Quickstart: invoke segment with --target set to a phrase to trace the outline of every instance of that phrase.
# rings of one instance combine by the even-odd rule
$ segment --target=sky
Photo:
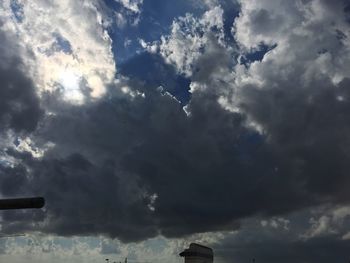
[[[346,0],[87,0],[2,0],[0,8],[0,198],[43,196],[47,202],[43,209],[0,212],[0,262],[19,263],[67,262],[80,263],[123,261],[126,256],[130,262],[183,262],[178,254],[193,241],[214,248],[214,261],[220,263],[243,262],[280,263],[349,262],[350,257],[350,3]]]

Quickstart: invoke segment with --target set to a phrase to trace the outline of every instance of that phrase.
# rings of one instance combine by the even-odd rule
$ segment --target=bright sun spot
[[[75,103],[79,104],[83,103],[84,97],[84,96],[81,90],[80,83],[81,85],[82,76],[79,74],[69,70],[65,70],[67,71],[63,71],[60,75],[59,82],[62,86],[63,90],[63,95],[64,99],[73,103]]]

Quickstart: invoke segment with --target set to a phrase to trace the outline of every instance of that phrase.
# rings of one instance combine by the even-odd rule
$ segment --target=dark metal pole
[[[42,197],[34,197],[30,198],[25,198],[5,199],[0,199],[0,210],[4,210],[21,209],[40,208],[42,208],[45,204],[45,199]]]

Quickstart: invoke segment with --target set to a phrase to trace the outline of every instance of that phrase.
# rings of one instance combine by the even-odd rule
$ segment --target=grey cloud
[[[314,215],[308,211],[304,210],[293,214],[279,221],[279,218],[268,219],[263,225],[261,218],[248,221],[240,230],[233,234],[228,234],[221,240],[213,245],[216,252],[216,256],[219,261],[230,262],[230,261],[241,262],[251,262],[254,257],[257,262],[331,262],[336,261],[343,262],[347,262],[349,258],[348,250],[349,240],[342,240],[342,236],[348,228],[349,217],[347,217],[343,223],[344,229],[338,229],[316,236],[309,238],[304,238],[303,235],[310,227],[310,220]],[[286,228],[281,222],[286,219],[288,223]],[[271,224],[273,220],[275,224]]]
[[[12,51],[14,45],[2,31],[0,31],[0,40],[2,44],[0,51],[1,64],[0,69],[0,130],[12,129],[17,132],[23,131],[30,132],[34,130],[41,116],[42,112],[34,86],[32,82],[21,70],[21,59],[13,55],[14,51]]]
[[[0,90],[0,111],[1,129],[5,129],[10,128],[16,131],[34,131],[42,113],[37,96],[36,96],[33,84],[30,79],[23,75],[22,71],[11,68],[13,69],[0,70],[1,89]]]
[[[3,233],[17,233],[23,231],[40,231],[44,233],[53,233],[64,236],[104,234],[113,237],[119,237],[124,241],[137,240],[154,235],[156,230],[152,225],[150,219],[150,212],[147,208],[147,198],[137,186],[133,184],[132,178],[121,178],[121,174],[117,172],[114,163],[104,163],[99,166],[92,164],[81,155],[76,154],[63,159],[50,160],[38,162],[34,160],[27,160],[27,164],[33,169],[34,179],[30,180],[27,174],[22,195],[37,194],[45,195],[46,201],[46,211],[9,211],[4,213],[2,225]],[[3,184],[14,179],[15,175],[9,168],[6,172],[12,176],[2,179]],[[17,187],[22,185],[19,181],[15,181]],[[12,192],[12,196],[18,193],[18,189]]]
[[[235,184],[234,169],[238,176],[243,176],[243,169],[249,169],[249,164],[243,165],[234,156],[240,152],[239,146],[235,146],[240,134],[247,132],[240,125],[242,121],[241,116],[226,112],[214,101],[208,98],[199,98],[191,103],[193,117],[188,118],[178,102],[167,95],[162,95],[156,91],[150,91],[145,98],[135,98],[133,102],[113,97],[86,107],[73,107],[69,111],[54,115],[45,123],[49,126],[37,132],[41,138],[58,144],[42,161],[12,152],[8,153],[23,161],[24,168],[20,170],[25,175],[26,167],[30,167],[30,173],[21,177],[11,176],[21,167],[9,168],[5,171],[8,176],[2,176],[2,185],[16,186],[7,188],[6,194],[15,194],[20,189],[29,194],[43,194],[47,200],[47,210],[44,215],[49,225],[33,227],[43,231],[62,235],[87,234],[104,234],[119,238],[125,241],[136,240],[156,235],[160,232],[170,236],[237,226],[232,217],[237,213],[250,213],[243,206],[235,209],[236,202],[228,208],[223,204],[227,200],[241,194],[237,192],[242,187]],[[5,232],[33,228],[19,220],[17,224],[4,224],[3,228]],[[159,196],[154,205],[157,211],[151,212],[147,205],[153,192]],[[203,215],[207,216],[206,221],[199,225],[198,221]],[[221,191],[226,186],[231,187],[230,191]],[[8,222],[13,221],[15,217],[10,217]]]
[[[9,151],[8,153],[23,161],[22,177],[23,181],[14,175],[20,166],[13,168],[8,167],[3,172],[1,179],[4,186],[8,185],[6,195],[25,194],[33,194],[44,195],[47,200],[47,210],[44,215],[48,223],[40,226],[40,222],[33,227],[31,222],[26,223],[19,213],[9,213],[4,217],[3,232],[14,232],[24,230],[34,230],[68,236],[73,235],[103,234],[119,238],[124,241],[138,240],[158,234],[149,205],[151,192],[140,183],[140,178],[120,168],[120,158],[131,148],[135,145],[142,144],[158,121],[154,118],[150,128],[147,123],[151,121],[153,108],[171,106],[169,110],[181,111],[181,106],[170,97],[159,94],[161,104],[154,100],[149,101],[142,98],[135,98],[132,103],[129,98],[107,97],[101,101],[85,107],[81,107],[65,105],[64,110],[46,120],[46,126],[36,132],[41,141],[49,140],[59,145],[47,154],[44,160],[36,160],[27,155]],[[30,174],[26,173],[25,167],[30,167]]]
[[[4,216],[3,230],[9,232],[25,230],[34,230],[61,235],[80,235],[105,234],[126,241],[138,240],[161,234],[170,237],[181,236],[193,233],[239,228],[239,219],[257,214],[280,214],[318,202],[313,196],[305,193],[299,178],[287,172],[282,178],[281,173],[291,166],[289,162],[273,152],[260,135],[245,127],[245,116],[224,110],[217,102],[215,91],[197,92],[193,97],[188,107],[191,113],[188,117],[177,101],[167,95],[162,95],[159,91],[144,89],[146,98],[138,97],[131,100],[111,94],[101,101],[85,106],[66,106],[63,111],[51,116],[36,134],[42,140],[53,141],[57,146],[48,152],[43,160],[36,160],[27,155],[10,152],[8,153],[23,161],[22,177],[2,176],[2,184],[15,187],[7,187],[7,194],[15,193],[20,189],[29,194],[43,194],[47,200],[47,211],[35,217],[47,223],[25,224],[20,214]],[[155,212],[148,209],[153,194],[158,196],[154,204]],[[20,167],[6,169],[7,174],[15,173]],[[279,173],[274,169],[280,167]]]
[[[258,34],[270,33],[271,31],[280,30],[281,25],[283,25],[283,17],[279,15],[273,16],[270,14],[268,10],[264,9],[259,9],[261,10],[256,10],[252,12],[251,17],[251,21],[253,24],[253,33]]]
[[[285,158],[284,163],[294,164],[283,173],[298,174],[307,190],[315,194],[321,194],[324,198],[336,201],[349,201],[346,189],[350,182],[347,175],[349,168],[347,164],[349,154],[346,148],[350,141],[348,134],[350,127],[347,119],[350,109],[348,101],[350,93],[350,79],[345,79],[337,86],[333,85],[329,79],[326,78],[312,84],[306,89],[298,85],[298,82],[280,82],[278,88],[271,88],[261,89],[253,87],[246,87],[244,93],[245,102],[241,105],[257,122],[262,124],[270,145]]]
[[[345,78],[339,83],[335,83],[332,68],[336,68],[335,72],[341,73],[348,65],[348,61],[339,66],[338,60],[322,60],[322,56],[342,59],[347,52],[346,45],[336,35],[335,28],[342,26],[342,16],[334,16],[340,5],[344,3],[340,1],[333,4],[326,21],[310,22],[304,29],[309,31],[312,37],[298,34],[279,34],[275,36],[275,41],[284,43],[288,41],[289,48],[285,49],[281,46],[277,46],[273,53],[260,63],[254,63],[248,70],[254,80],[262,79],[263,83],[255,84],[242,84],[238,89],[240,103],[238,107],[262,128],[268,144],[277,156],[280,163],[277,167],[279,173],[287,180],[291,179],[296,183],[296,187],[303,190],[308,195],[320,200],[334,202],[349,202],[348,195],[345,189],[349,182],[347,175],[349,154],[346,148],[349,142],[349,122],[346,117],[349,113],[349,79]],[[327,20],[338,19],[334,26],[328,27]],[[317,3],[322,11],[326,3]],[[326,48],[325,54],[319,54],[320,48]],[[289,26],[291,31],[297,27],[293,23]],[[317,41],[312,34],[317,34],[318,39],[322,39],[322,42]],[[324,66],[325,70],[317,70],[320,65]],[[296,23],[302,28],[302,20]],[[313,19],[309,17],[305,17],[306,22]],[[284,62],[283,56],[285,56],[287,63]],[[273,3],[267,0],[268,5]],[[295,20],[294,16],[289,20]]]
[[[350,241],[345,241],[330,237],[324,238],[317,238],[307,241],[296,241],[286,242],[285,240],[271,239],[273,240],[252,241],[252,242],[230,247],[219,248],[217,249],[223,259],[227,262],[231,261],[233,259],[238,262],[248,262],[255,258],[257,262],[267,263],[268,262],[284,262],[288,263],[297,262],[319,262],[323,263],[330,262],[347,262],[349,259],[348,248],[350,244]]]

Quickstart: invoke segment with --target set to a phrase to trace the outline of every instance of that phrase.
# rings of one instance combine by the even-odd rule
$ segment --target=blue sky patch
[[[72,52],[72,50],[70,42],[58,33],[54,33],[53,36],[55,39],[55,41],[53,45],[52,49],[57,52],[63,52],[67,54],[71,54]]]
[[[11,0],[10,5],[12,11],[14,16],[15,16],[16,20],[21,23],[22,22],[24,18],[23,5],[17,0]]]
[[[146,52],[142,52],[144,53],[139,54],[128,60],[124,63],[120,65],[119,70],[121,74],[131,78],[137,79],[141,81],[145,82],[146,86],[150,88],[157,88],[161,86],[168,92],[173,95],[176,99],[180,101],[182,105],[186,105],[189,101],[191,97],[191,95],[189,91],[190,79],[187,78],[177,73],[175,69],[172,65],[167,64],[161,56],[157,54],[153,54]]]
[[[266,54],[267,53],[277,47],[277,44],[270,46],[267,45],[263,43],[261,43],[258,48],[258,49],[246,54],[245,55],[241,57],[241,64],[247,65],[255,61],[262,61],[264,57]]]
[[[127,21],[123,27],[118,27],[115,18],[112,24],[108,29],[109,34],[113,42],[112,48],[117,64],[123,63],[128,59],[134,56],[137,52],[141,51],[141,47],[139,43],[139,39],[143,39],[148,42],[159,40],[162,35],[169,33],[171,25],[175,18],[190,13],[196,16],[202,15],[205,10],[194,5],[191,1],[183,0],[176,1],[175,5],[173,1],[168,0],[158,1],[144,0],[141,14],[136,14],[130,11],[126,11],[124,7],[119,3],[112,0],[105,0],[106,5],[115,12],[124,13],[123,18]],[[138,23],[134,26],[133,22],[139,17]]]

